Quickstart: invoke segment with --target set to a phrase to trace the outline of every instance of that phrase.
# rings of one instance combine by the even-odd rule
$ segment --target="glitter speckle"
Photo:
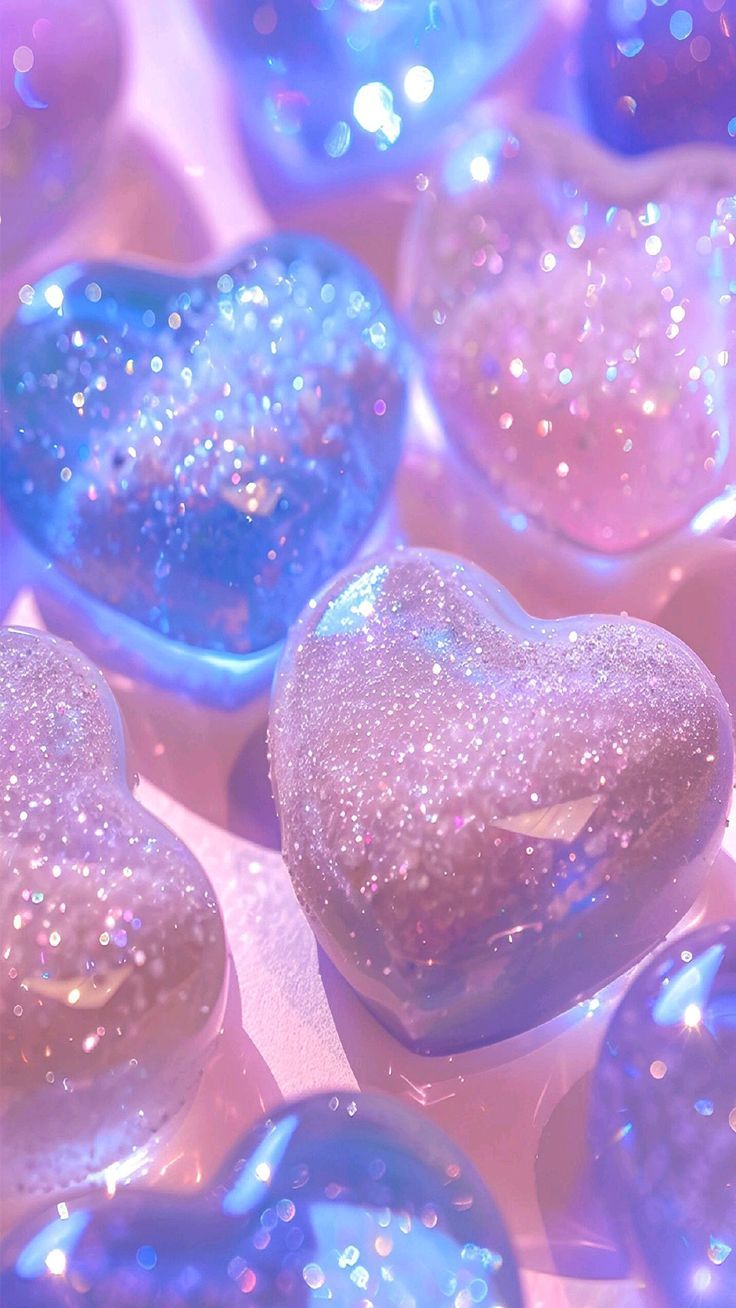
[[[430,97],[434,89],[434,76],[430,69],[421,65],[414,65],[407,72],[404,79],[404,90],[409,100],[415,104],[424,104]]]

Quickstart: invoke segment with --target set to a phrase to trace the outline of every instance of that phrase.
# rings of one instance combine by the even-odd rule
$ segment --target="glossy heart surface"
[[[3,341],[3,496],[15,521],[36,547],[87,592],[167,638],[207,650],[246,654],[276,643],[313,591],[349,560],[374,522],[399,457],[405,398],[404,354],[392,313],[374,279],[340,250],[315,239],[280,234],[246,250],[230,271],[189,279],[114,265],[68,267],[20,294],[24,302]]]
[[[339,1308],[398,1308],[487,1302],[499,1308],[522,1308],[514,1257],[500,1218],[479,1176],[447,1136],[423,1118],[382,1096],[338,1094],[295,1102],[244,1139],[209,1190],[188,1198],[126,1191],[111,1201],[76,1207],[64,1221],[54,1216],[13,1237],[12,1259],[0,1281],[5,1308],[70,1308],[76,1304],[97,1308],[142,1308],[157,1305],[221,1308],[246,1303],[262,1308],[300,1308],[327,1301]]]
[[[605,143],[628,154],[691,141],[709,141],[736,146],[736,4],[733,0],[691,0],[681,7],[661,0],[604,0],[590,4],[582,39],[581,60],[581,86],[593,128]]]
[[[288,174],[290,186],[305,187],[375,175],[400,161],[404,163],[433,148],[435,134],[470,97],[495,77],[523,45],[539,18],[539,7],[531,0],[376,0],[271,0],[208,0],[225,59],[231,60],[241,124],[251,150],[271,156]]]
[[[660,952],[635,981],[614,1016],[602,1048],[593,1091],[592,1142],[605,1195],[624,1232],[638,1245],[641,1258],[671,1308],[689,1308],[694,1302],[729,1308],[736,1302],[736,1036],[736,922],[708,926],[683,936]]]
[[[730,416],[736,403],[736,152],[715,147],[668,152],[625,164],[550,120],[532,117],[508,125],[493,105],[484,105],[451,136],[408,235],[406,299],[424,358],[427,382],[449,436],[481,473],[521,531],[529,516],[585,549],[607,553],[635,550],[697,520],[736,477]]]
[[[97,0],[92,6],[81,0],[4,0],[0,68],[0,207],[2,211],[3,263],[6,269],[44,240],[51,240],[80,198],[80,188],[101,173],[105,138],[119,93],[123,74],[122,40],[114,7],[106,0]]]
[[[122,722],[114,699],[102,676],[73,646],[48,635],[20,629],[0,629],[0,756],[4,768],[0,796],[0,1056],[2,1071],[1,1170],[11,1192],[49,1192],[84,1183],[140,1148],[192,1095],[220,1026],[224,1009],[227,962],[223,925],[214,893],[201,866],[182,843],[134,800],[126,779]]]
[[[272,771],[286,864],[321,945],[385,1024],[419,1051],[437,1053],[488,1043],[532,1028],[589,996],[651,949],[691,905],[722,839],[731,794],[733,755],[728,709],[714,681],[700,661],[674,637],[651,625],[622,618],[586,617],[547,622],[529,617],[489,575],[448,555],[409,549],[377,557],[342,575],[308,607],[290,634],[275,681],[269,730]]]

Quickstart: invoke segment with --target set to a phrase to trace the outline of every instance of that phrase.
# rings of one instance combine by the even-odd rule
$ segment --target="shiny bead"
[[[252,155],[274,161],[288,173],[290,185],[305,187],[369,177],[401,162],[405,164],[434,147],[436,133],[475,92],[495,78],[522,47],[540,16],[534,0],[398,0],[221,0],[208,4],[225,58],[232,61],[241,126]]]
[[[70,1207],[64,1220],[55,1211],[13,1235],[0,1285],[4,1308],[71,1308],[89,1304],[133,1308],[161,1305],[224,1308],[250,1302],[261,1308],[297,1308],[326,1301],[338,1308],[372,1304],[393,1308],[451,1303],[461,1308],[484,1302],[497,1308],[522,1308],[514,1257],[500,1218],[479,1176],[449,1139],[428,1121],[385,1097],[340,1093],[294,1102],[242,1140],[214,1183],[204,1192],[186,1196],[122,1191],[112,1202],[96,1199]]]
[[[736,404],[736,306],[731,285],[736,277],[736,152],[713,147],[694,152],[684,167],[678,156],[656,156],[635,165],[618,160],[548,119],[529,117],[510,127],[486,104],[452,136],[426,195],[422,196],[406,250],[408,304],[425,362],[426,378],[449,436],[486,479],[505,511],[534,519],[585,549],[610,553],[634,550],[693,522],[736,480],[736,450],[730,432],[730,415]]]
[[[721,843],[731,794],[733,757],[729,712],[715,682],[700,661],[674,637],[652,625],[618,617],[583,617],[554,621],[531,619],[487,573],[444,554],[409,549],[376,557],[340,575],[305,611],[289,635],[274,687],[269,731],[273,780],[286,864],[320,944],[384,1023],[419,1052],[447,1052],[501,1039],[532,1028],[592,994],[647,953],[689,908]]]
[[[53,238],[87,187],[99,186],[104,142],[122,82],[123,64],[121,36],[113,5],[104,0],[3,0],[2,15],[2,59],[0,63],[0,204],[2,209],[3,263],[6,270],[41,243]]]
[[[612,1021],[603,1044],[593,1088],[592,1141],[603,1191],[625,1237],[633,1244],[669,1308],[688,1308],[697,1303],[713,1308],[732,1308],[736,1299],[736,926],[734,922],[708,926],[683,936],[661,950],[632,984]]]
[[[68,267],[31,287],[2,343],[5,416],[3,430],[3,496],[19,528],[59,569],[89,593],[163,636],[206,650],[240,654],[263,650],[279,640],[310,594],[351,558],[375,520],[399,457],[405,398],[403,345],[386,299],[370,275],[338,249],[313,238],[280,234],[246,250],[229,271],[188,279],[113,265]]]
[[[133,799],[126,778],[123,727],[115,701],[100,674],[73,646],[45,634],[4,627],[0,632],[0,753],[4,771],[0,791],[0,1050],[3,1092],[0,1138],[0,1168],[9,1194],[59,1191],[123,1164],[191,1098],[219,1029],[223,1013],[227,965],[223,925],[212,889],[200,865],[182,843]]]
[[[590,5],[582,39],[581,74],[584,107],[588,109],[592,127],[605,144],[629,154],[692,141],[707,141],[736,146],[736,3],[732,0],[685,0],[681,4],[659,0],[598,0]]]

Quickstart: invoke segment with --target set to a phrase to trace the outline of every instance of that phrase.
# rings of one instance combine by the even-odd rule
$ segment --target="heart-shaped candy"
[[[182,844],[131,797],[126,778],[122,723],[114,698],[99,673],[72,645],[36,631],[0,629],[0,755],[3,771],[0,793],[0,1055],[2,1066],[2,1118],[0,1171],[13,1191],[53,1191],[82,1183],[143,1145],[191,1096],[219,1029],[224,1009],[227,960],[223,926],[214,893],[200,865]]]
[[[595,0],[590,5],[582,37],[581,86],[595,131],[610,145],[629,154],[689,141],[711,141],[732,146],[736,135],[736,3],[732,0],[691,0],[683,8],[660,0]]]
[[[687,934],[659,953],[635,981],[614,1016],[603,1044],[593,1089],[592,1142],[606,1196],[624,1234],[634,1241],[668,1308],[690,1308],[697,1303],[713,1308],[732,1308],[736,1300],[736,950],[736,923],[723,923]]]
[[[241,121],[251,153],[263,152],[288,172],[290,185],[312,186],[374,174],[397,162],[405,163],[433,147],[435,134],[474,93],[498,74],[523,45],[539,18],[539,6],[532,0],[421,0],[268,0],[207,0],[225,57],[232,62]]]
[[[727,149],[690,149],[623,164],[550,121],[532,117],[511,128],[499,120],[495,107],[486,105],[453,135],[429,196],[425,196],[409,239],[408,299],[425,360],[428,384],[448,432],[524,525],[526,514],[591,550],[614,552],[634,549],[690,522],[736,478],[736,452],[729,432],[736,403],[736,155]]]
[[[81,185],[99,170],[103,143],[122,80],[122,43],[114,6],[107,0],[97,0],[92,6],[81,0],[3,0],[2,57],[0,61],[0,197],[2,204],[3,260],[6,269],[42,239],[52,237],[78,197]]]
[[[446,1052],[500,1039],[540,1024],[588,996],[648,952],[690,906],[721,843],[731,791],[734,755],[727,707],[710,673],[680,641],[652,625],[621,618],[587,617],[545,622],[528,617],[487,574],[446,554],[412,550],[377,557],[339,577],[308,607],[290,633],[274,687],[270,731],[272,774],[287,865],[320,944],[390,1029],[421,1052]]]
[[[206,1194],[188,1197],[123,1191],[113,1201],[75,1207],[64,1221],[55,1214],[12,1238],[11,1264],[0,1279],[4,1308],[145,1308],[153,1304],[221,1308],[247,1303],[259,1308],[302,1308],[328,1300],[336,1308],[401,1308],[488,1303],[497,1308],[521,1308],[521,1299],[514,1258],[500,1218],[479,1176],[447,1136],[418,1114],[382,1096],[338,1094],[295,1102],[245,1137]]]
[[[311,594],[350,558],[373,523],[398,461],[405,400],[404,355],[393,317],[374,279],[341,251],[316,239],[281,234],[248,249],[229,271],[188,280],[120,266],[69,267],[31,288],[3,342],[3,494],[14,519],[37,547],[88,592],[166,637],[206,649],[244,654],[277,642]]]

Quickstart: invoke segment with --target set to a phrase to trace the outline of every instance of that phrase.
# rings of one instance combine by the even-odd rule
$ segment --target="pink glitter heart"
[[[729,148],[680,148],[624,163],[548,120],[530,117],[511,129],[493,106],[483,105],[454,135],[420,208],[408,241],[408,303],[426,363],[427,380],[449,434],[508,504],[587,548],[608,552],[631,550],[686,524],[736,478],[736,458],[729,433],[736,400],[736,160]]]
[[[385,1024],[421,1052],[444,1052],[501,1039],[542,1023],[601,987],[652,949],[692,904],[722,840],[732,785],[733,753],[728,709],[711,675],[681,642],[653,625],[622,618],[588,617],[544,622],[528,617],[487,574],[446,554],[412,550],[376,558],[337,578],[302,614],[287,643],[274,690],[270,729],[272,772],[287,865],[320,943]]]

